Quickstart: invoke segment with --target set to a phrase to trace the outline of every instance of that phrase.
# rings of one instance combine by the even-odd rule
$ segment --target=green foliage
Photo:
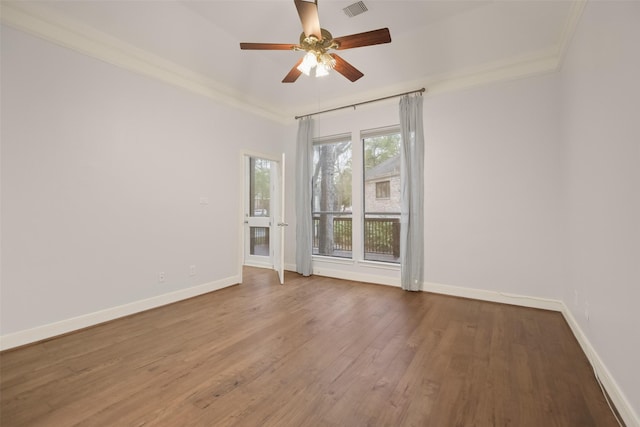
[[[397,156],[400,152],[400,133],[395,134],[366,138],[364,140],[364,160],[365,170],[370,169],[390,158]]]
[[[270,199],[271,161],[258,158],[252,158],[251,161],[252,174],[251,187],[251,198],[252,204],[251,209],[252,215],[256,210],[269,208]]]

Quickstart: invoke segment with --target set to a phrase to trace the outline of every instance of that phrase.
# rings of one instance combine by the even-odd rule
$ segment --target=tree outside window
[[[313,242],[313,254],[318,255],[352,258],[352,229],[351,225],[352,213],[352,159],[351,142],[349,136],[343,136],[324,140],[314,143],[313,166],[312,208],[314,237]]]
[[[400,254],[400,136],[398,127],[363,132],[361,141],[363,174],[358,179],[363,185],[363,197],[356,201],[362,207],[363,217],[362,230],[356,230],[357,248],[364,248],[362,259],[372,261],[398,263]],[[318,255],[345,258],[353,258],[353,242],[352,211],[352,144],[350,135],[339,135],[314,140],[312,190],[313,244],[313,254]]]
[[[263,159],[251,157],[250,160],[250,216],[270,216],[270,190],[271,168],[271,161]]]

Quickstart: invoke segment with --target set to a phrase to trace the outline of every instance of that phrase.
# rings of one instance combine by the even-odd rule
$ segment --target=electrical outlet
[[[158,282],[164,282],[166,280],[166,276],[165,272],[159,272],[158,275]]]
[[[195,276],[196,274],[196,266],[194,265],[190,265],[189,268],[189,276]]]

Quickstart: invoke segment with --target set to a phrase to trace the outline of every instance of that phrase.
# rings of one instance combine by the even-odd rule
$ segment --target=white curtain
[[[310,116],[299,119],[299,124],[297,137],[296,168],[296,196],[295,200],[296,212],[296,269],[298,273],[307,276],[312,275],[312,217],[311,213],[312,201],[312,186],[311,177],[313,148],[312,144],[313,126],[313,120]]]
[[[424,144],[423,121],[423,97],[419,95],[410,96],[406,95],[401,98],[399,107],[400,115],[400,125],[402,142],[401,149],[401,235],[400,241],[401,285],[403,289],[410,291],[421,291],[424,279],[424,216],[423,212],[424,200]]]

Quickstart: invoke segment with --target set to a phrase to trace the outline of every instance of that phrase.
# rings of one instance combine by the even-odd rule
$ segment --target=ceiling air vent
[[[344,8],[343,10],[347,16],[352,17],[356,16],[365,12],[368,10],[365,4],[361,1],[358,2],[353,4],[349,6]]]

